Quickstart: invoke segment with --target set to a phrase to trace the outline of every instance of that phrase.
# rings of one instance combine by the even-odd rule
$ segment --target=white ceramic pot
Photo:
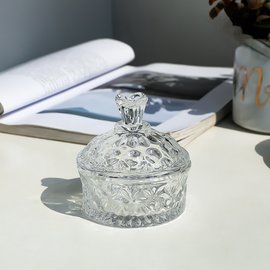
[[[235,88],[233,100],[233,120],[239,125],[250,130],[263,133],[270,133],[270,56],[270,48],[256,40],[255,47],[241,46],[236,49],[235,56],[235,71],[234,80]]]

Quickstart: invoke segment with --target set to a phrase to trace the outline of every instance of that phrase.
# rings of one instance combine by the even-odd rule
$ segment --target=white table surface
[[[188,180],[187,204],[185,213],[177,219],[167,224],[151,228],[133,229],[120,229],[107,227],[90,222],[80,216],[81,188],[75,163],[76,155],[84,146],[80,145],[9,135],[0,133],[0,208],[1,212],[0,225],[0,269],[6,270],[21,269],[31,270],[106,269],[139,269],[143,270],[176,269],[190,270],[205,269],[209,270],[270,269],[270,136],[248,132],[238,127],[228,118],[218,126],[211,129],[185,147],[191,155],[192,166]]]

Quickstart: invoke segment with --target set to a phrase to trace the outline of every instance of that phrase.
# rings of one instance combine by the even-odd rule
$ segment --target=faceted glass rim
[[[179,167],[175,167],[174,170],[170,170],[157,173],[153,172],[150,172],[146,175],[145,171],[140,174],[126,174],[119,172],[101,171],[93,170],[83,167],[81,163],[77,162],[77,167],[85,172],[89,173],[89,176],[98,177],[108,178],[119,181],[136,182],[144,182],[148,179],[147,183],[159,181],[161,181],[161,178],[165,178],[164,181],[167,181],[166,178],[170,177],[175,174],[179,174],[179,175],[183,174],[188,173],[191,167],[191,162],[190,160],[183,166]]]

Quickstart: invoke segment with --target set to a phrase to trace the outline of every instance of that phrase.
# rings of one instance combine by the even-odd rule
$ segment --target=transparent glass
[[[77,156],[77,164],[82,183],[83,193],[83,204],[82,209],[87,218],[95,222],[105,225],[117,227],[147,227],[165,223],[181,215],[185,209],[187,177],[191,164],[188,152],[183,148],[170,136],[152,129],[148,123],[142,120],[147,98],[144,93],[136,93],[129,96],[122,94],[116,96],[116,102],[123,120],[115,124],[114,129],[93,139]]]

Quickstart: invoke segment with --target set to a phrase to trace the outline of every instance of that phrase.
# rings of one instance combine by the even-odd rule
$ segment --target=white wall
[[[45,54],[93,39],[107,37],[112,37],[112,25],[111,0],[0,0],[0,71],[18,64]]]
[[[215,21],[211,20],[208,14],[211,8],[206,0],[136,0],[132,1],[124,0],[112,0],[113,14],[113,25],[114,37],[131,45],[135,49],[136,59],[132,64],[137,65],[147,64],[153,62],[165,62],[211,66],[226,66],[230,67],[233,65],[234,51],[237,44],[217,26],[226,20],[229,25],[229,21],[224,12]]]
[[[137,57],[131,64],[140,65],[156,62],[165,62],[211,66],[232,66],[234,54],[235,43],[218,28],[217,23],[221,20],[213,21],[207,16],[210,9],[207,0],[96,0],[0,0],[0,71],[39,56],[89,40],[106,37],[113,37],[128,43],[134,48]]]

